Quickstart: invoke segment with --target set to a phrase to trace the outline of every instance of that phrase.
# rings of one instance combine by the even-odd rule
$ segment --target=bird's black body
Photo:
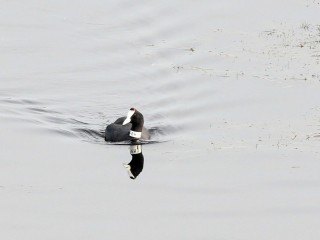
[[[141,132],[141,136],[139,139],[145,140],[149,140],[150,139],[150,135],[148,130],[143,126],[144,122],[144,119],[142,114],[132,107],[129,112],[131,111],[130,117],[128,113],[128,117],[123,117],[119,118],[113,123],[107,126],[105,132],[105,141],[116,142],[132,140],[136,140],[138,139],[130,136],[130,131]],[[127,123],[123,125],[125,121],[129,122]]]

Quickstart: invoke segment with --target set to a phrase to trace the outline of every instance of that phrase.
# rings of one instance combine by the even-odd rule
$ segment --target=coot
[[[137,140],[139,139],[148,140],[150,139],[150,135],[147,129],[143,126],[144,124],[144,118],[142,114],[137,110],[135,108],[131,108],[128,113],[127,117],[123,117],[119,118],[113,123],[107,126],[105,132],[105,141],[116,142],[131,140]]]

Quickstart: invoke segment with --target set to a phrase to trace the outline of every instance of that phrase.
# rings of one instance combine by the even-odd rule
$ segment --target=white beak
[[[123,165],[126,169],[130,178],[135,179],[135,178],[132,173],[131,170],[131,166],[127,164],[123,163]]]
[[[124,121],[122,125],[124,125],[130,122],[131,122],[131,118],[135,111],[134,110],[130,110],[127,115],[127,117]]]

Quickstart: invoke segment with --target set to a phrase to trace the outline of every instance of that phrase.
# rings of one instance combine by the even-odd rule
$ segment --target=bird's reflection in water
[[[130,178],[132,179],[136,179],[136,177],[140,174],[143,169],[144,163],[144,157],[142,153],[142,145],[140,144],[136,144],[134,145],[130,145],[130,153],[132,156],[132,160],[127,164],[123,164],[127,171]]]

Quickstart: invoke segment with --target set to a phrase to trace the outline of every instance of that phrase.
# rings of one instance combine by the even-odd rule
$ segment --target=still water
[[[0,190],[2,210],[0,237],[4,239],[76,239],[126,239],[133,236],[147,239],[317,239],[320,214],[318,189],[319,185],[320,83],[320,49],[319,4],[315,1],[264,1],[240,3],[236,1],[136,1],[62,1],[44,2],[33,0],[25,3],[11,2],[1,3],[0,26],[0,110],[2,145],[0,164]],[[137,147],[120,144],[112,144],[104,142],[104,132],[106,125],[125,115],[132,106],[144,114],[145,126],[152,131],[151,141]]]

